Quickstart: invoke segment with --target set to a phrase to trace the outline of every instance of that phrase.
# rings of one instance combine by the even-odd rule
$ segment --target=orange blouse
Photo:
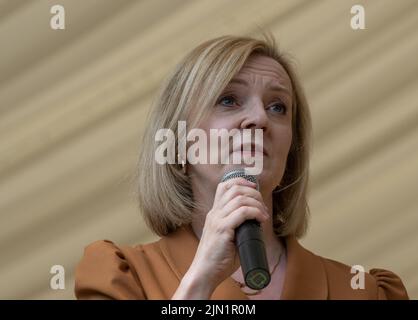
[[[194,258],[199,242],[190,225],[186,225],[155,242],[133,246],[117,246],[109,240],[96,241],[85,248],[84,255],[76,269],[75,276],[75,294],[78,299],[94,299],[99,298],[122,299],[171,299]],[[295,299],[408,299],[408,294],[400,278],[390,271],[379,269],[372,269],[369,273],[365,273],[365,288],[355,290],[351,288],[351,280],[353,276],[350,266],[325,258],[316,255],[302,247],[294,236],[285,237],[287,260],[284,283],[281,296],[282,300]],[[235,281],[230,276],[216,288],[211,297],[214,300],[242,300],[249,299],[241,290]]]

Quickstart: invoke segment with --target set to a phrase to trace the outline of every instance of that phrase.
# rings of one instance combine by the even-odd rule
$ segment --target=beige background
[[[418,147],[418,0],[343,1],[211,0],[188,1],[182,0],[70,0],[62,1],[0,0],[0,299],[73,299],[73,268],[81,256],[85,245],[97,239],[110,239],[120,244],[146,242],[156,239],[145,227],[136,208],[135,187],[132,183],[146,111],[162,79],[182,56],[200,42],[224,34],[253,34],[259,26],[271,29],[282,46],[296,57],[312,110],[314,133],[314,150],[311,167],[312,182],[310,200],[312,215],[310,233],[302,241],[305,246],[318,254],[352,265],[361,263],[366,269],[377,267],[390,269],[402,277],[412,298],[418,298]],[[366,30],[354,31],[350,28],[350,7],[358,2],[366,8]],[[50,268],[56,264],[64,265],[66,272],[66,289],[55,291],[49,288]],[[66,11],[66,29],[55,31],[50,28],[50,6],[63,3]]]

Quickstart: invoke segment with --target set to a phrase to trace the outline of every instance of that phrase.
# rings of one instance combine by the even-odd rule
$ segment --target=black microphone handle
[[[238,251],[242,270],[246,285],[252,289],[259,290],[267,286],[270,282],[271,278],[269,270],[265,247],[263,239],[262,229],[259,222],[254,219],[244,221],[235,231],[235,241]],[[244,169],[235,169],[224,174],[221,182],[234,178],[241,177],[257,184],[257,191],[258,189],[258,183],[255,177],[250,175],[246,175]]]

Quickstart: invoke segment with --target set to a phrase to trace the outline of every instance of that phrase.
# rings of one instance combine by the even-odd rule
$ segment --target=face
[[[256,55],[249,57],[242,69],[234,77],[218,99],[212,113],[200,123],[199,128],[203,129],[209,138],[211,129],[225,129],[229,130],[236,129],[262,129],[263,135],[263,145],[265,153],[261,155],[263,159],[263,169],[261,174],[257,177],[260,185],[260,191],[267,194],[272,192],[282,179],[286,166],[286,162],[292,140],[292,87],[290,79],[284,68],[275,60],[265,56]],[[194,185],[204,183],[208,187],[216,190],[217,185],[225,172],[235,167],[231,164],[197,164],[186,167]]]

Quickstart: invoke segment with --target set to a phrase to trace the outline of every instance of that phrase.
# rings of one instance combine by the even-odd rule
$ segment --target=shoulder
[[[139,265],[143,265],[159,256],[158,241],[142,245],[130,246],[125,245],[120,246],[108,240],[98,240],[86,246],[82,257],[75,270],[75,294],[78,299],[145,299],[147,298],[143,288],[143,284],[138,273]]]
[[[334,260],[322,257],[319,257],[322,261],[327,276],[330,299],[375,299],[393,300],[402,299],[409,299],[406,289],[398,275],[391,271],[383,269],[374,268],[366,272],[362,266],[350,266]]]

